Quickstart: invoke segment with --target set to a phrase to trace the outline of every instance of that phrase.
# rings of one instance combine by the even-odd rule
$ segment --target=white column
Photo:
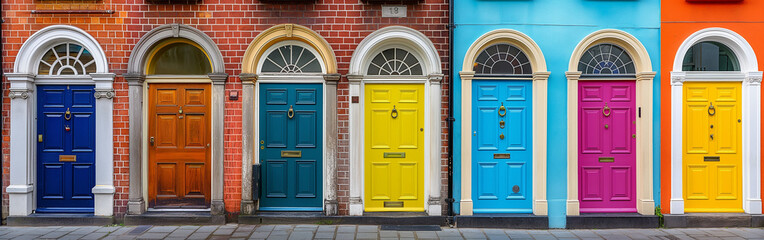
[[[128,73],[123,75],[128,84],[129,108],[128,112],[129,118],[129,193],[127,207],[127,214],[134,215],[142,214],[146,209],[143,193],[142,182],[142,150],[143,134],[142,130],[143,104],[143,84],[145,79],[143,75],[138,73]]]
[[[226,96],[225,91],[225,84],[228,77],[227,73],[212,73],[208,75],[212,83],[212,104],[211,109],[212,133],[211,140],[212,154],[211,165],[212,175],[211,179],[212,183],[211,200],[211,214],[216,215],[221,215],[225,213],[224,200],[224,163],[224,122],[225,100]]]
[[[472,187],[472,156],[471,152],[472,146],[472,138],[473,134],[472,127],[472,101],[472,79],[474,76],[474,72],[460,72],[459,74],[461,79],[462,87],[461,95],[462,107],[462,111],[461,115],[462,121],[462,133],[461,174],[461,188],[460,211],[460,215],[464,216],[473,215]]]
[[[743,208],[746,213],[753,214],[762,214],[761,189],[761,166],[760,149],[761,143],[760,139],[761,125],[761,113],[760,109],[762,72],[751,72],[746,74],[742,89],[743,100],[742,103],[743,124],[742,129],[743,169]]]
[[[682,139],[683,123],[683,83],[686,77],[685,72],[671,72],[671,185],[670,214],[684,214],[683,183],[683,170],[682,155],[683,143]]]
[[[94,73],[90,75],[95,82],[95,91],[94,96],[96,100],[95,146],[96,159],[95,164],[96,171],[95,175],[95,185],[92,189],[94,196],[94,215],[99,216],[109,216],[113,215],[115,188],[113,178],[114,162],[113,129],[113,100],[114,94],[113,83],[115,74],[111,73]]]
[[[547,82],[551,72],[535,72],[533,75],[533,132],[533,184],[533,211],[534,215],[544,216],[548,214],[547,191],[547,135],[547,97]]]
[[[568,137],[567,156],[568,154],[567,167],[567,194],[566,213],[570,216],[575,216],[580,214],[580,203],[578,199],[578,126],[578,104],[578,82],[582,72],[566,72],[565,75],[568,80],[568,84],[567,88],[568,92],[567,105],[568,129],[567,128]]]
[[[362,133],[363,129],[362,124],[363,110],[361,107],[364,100],[360,98],[361,92],[360,84],[363,77],[356,75],[348,75],[347,77],[350,84],[350,97],[351,99],[349,115],[349,134],[350,164],[349,168],[350,182],[349,215],[354,216],[362,216],[364,211],[363,202],[363,188],[364,184],[363,173],[363,156],[362,158],[363,144]]]
[[[11,104],[10,113],[10,183],[6,190],[9,195],[9,216],[26,216],[32,213],[35,208],[34,187],[36,168],[35,160],[36,156],[35,140],[36,132],[36,124],[34,124],[34,115],[36,110],[34,93],[35,87],[33,83],[34,79],[32,74],[18,74],[12,73],[6,75],[11,85],[9,89],[9,96]]]
[[[255,204],[253,200],[252,192],[254,183],[252,181],[252,169],[254,161],[255,136],[254,131],[256,126],[254,123],[254,82],[256,79],[256,74],[244,73],[239,75],[239,77],[242,83],[242,120],[242,191],[241,214],[246,215],[254,214],[255,210]]]
[[[326,94],[324,103],[326,111],[324,115],[326,116],[326,132],[324,160],[325,168],[323,172],[325,179],[324,196],[324,212],[326,216],[338,215],[337,184],[337,146],[337,137],[338,133],[337,122],[337,85],[342,75],[336,74],[326,74],[324,77],[326,88]]]
[[[653,198],[653,133],[653,111],[652,107],[653,103],[653,79],[656,73],[654,72],[641,72],[637,74],[636,87],[637,96],[636,97],[636,106],[641,109],[641,116],[638,116],[637,121],[636,143],[637,149],[636,155],[637,159],[636,165],[637,169],[636,183],[637,191],[637,212],[643,215],[655,215],[655,206]]]
[[[430,154],[429,175],[430,181],[427,213],[431,216],[438,216],[442,215],[441,192],[441,128],[441,82],[443,79],[443,74],[434,74],[428,76],[429,102],[429,130],[428,128],[430,143]]]

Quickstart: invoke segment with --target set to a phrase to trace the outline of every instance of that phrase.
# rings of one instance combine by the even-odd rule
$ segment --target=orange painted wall
[[[760,71],[764,68],[764,28],[764,1],[752,0],[745,0],[735,3],[689,3],[683,0],[662,0],[661,39],[661,142],[661,209],[664,214],[669,213],[670,207],[671,183],[671,94],[670,75],[677,50],[685,39],[695,32],[706,28],[717,27],[725,28],[733,31],[744,37],[756,52]],[[764,176],[764,163],[761,170]],[[764,178],[762,178],[762,186],[764,186]],[[760,147],[764,148],[764,144]]]

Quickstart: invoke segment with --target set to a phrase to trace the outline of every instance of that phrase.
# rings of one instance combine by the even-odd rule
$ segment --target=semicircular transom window
[[[476,59],[473,69],[476,74],[532,74],[531,64],[528,58],[524,52],[518,48],[512,45],[504,43],[498,43],[488,47],[481,52]]]
[[[322,68],[316,55],[309,50],[301,46],[295,45],[287,45],[276,48],[266,58],[261,68],[261,72],[268,73],[296,74],[303,73],[322,73]]]
[[[37,75],[85,75],[96,71],[96,64],[93,56],[88,50],[80,45],[73,43],[64,43],[55,46],[46,51],[40,60]]]
[[[579,61],[578,68],[583,74],[602,74],[615,75],[636,74],[635,66],[633,60],[625,50],[616,45],[605,43],[607,44],[598,44],[588,49],[583,55]]]
[[[375,56],[372,60],[368,68],[367,75],[423,75],[422,67],[420,62],[414,55],[407,51],[400,48],[391,48],[383,51]]]
[[[682,71],[740,71],[740,65],[733,51],[725,45],[717,42],[701,42],[692,46],[687,52],[683,60]]]
[[[206,75],[212,72],[211,61],[205,52],[198,46],[187,41],[183,40],[172,39],[160,44],[156,47],[159,48],[151,55],[151,59],[148,65],[147,74],[168,75]]]

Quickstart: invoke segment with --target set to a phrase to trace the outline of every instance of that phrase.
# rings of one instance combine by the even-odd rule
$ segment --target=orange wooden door
[[[149,84],[149,127],[148,131],[149,143],[149,162],[148,179],[149,207],[160,208],[208,208],[210,201],[210,126],[210,84]]]

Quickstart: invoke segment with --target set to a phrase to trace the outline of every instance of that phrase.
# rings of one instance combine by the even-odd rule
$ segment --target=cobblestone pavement
[[[603,230],[563,230],[559,229],[543,230],[470,229],[466,228],[460,229],[444,227],[441,231],[392,231],[380,230],[380,226],[346,225],[245,225],[230,224],[219,226],[136,226],[76,227],[0,227],[0,239],[290,239],[452,239],[668,239],[672,240],[683,239],[764,239],[764,228],[685,229],[625,229]]]

